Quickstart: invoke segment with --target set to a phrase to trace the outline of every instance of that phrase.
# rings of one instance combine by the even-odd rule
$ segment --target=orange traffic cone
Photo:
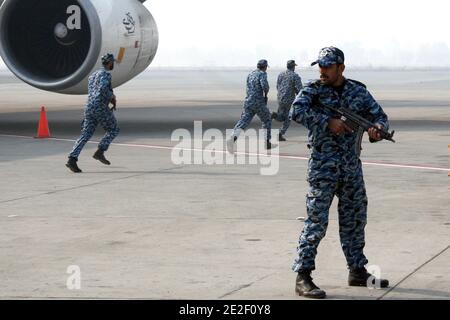
[[[41,108],[40,119],[38,128],[38,132],[36,138],[50,138],[50,133],[47,118],[46,114],[45,107],[42,106]]]

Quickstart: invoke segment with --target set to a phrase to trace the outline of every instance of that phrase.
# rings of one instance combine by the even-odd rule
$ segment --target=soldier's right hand
[[[339,119],[331,118],[328,123],[328,127],[333,134],[338,135],[344,134],[347,133],[352,133],[353,131],[352,129],[341,120]]]

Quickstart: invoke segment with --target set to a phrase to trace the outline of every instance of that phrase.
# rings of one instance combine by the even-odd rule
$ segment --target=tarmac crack
[[[271,273],[250,283],[242,285],[235,289],[226,293],[218,298],[218,299],[222,299],[235,293],[239,291],[249,287],[256,283],[257,282],[261,281],[275,274],[276,273]]]
[[[450,245],[448,246],[435,255],[418,267],[412,271],[412,272],[407,275],[394,286],[391,288],[378,298],[377,299],[377,300],[381,300],[382,299],[391,292],[397,288],[400,284],[404,282],[409,278],[416,273],[425,266],[440,256],[446,251],[449,249],[450,249]]]
[[[110,179],[97,182],[68,188],[50,191],[33,195],[26,196],[18,198],[11,199],[0,201],[0,204],[4,204],[7,203],[36,198],[47,195],[51,195],[63,192],[76,190],[94,186],[117,181],[125,180],[133,178],[142,176],[153,173],[157,173],[175,170],[184,167],[176,166],[178,167],[173,167],[156,171],[150,171],[146,172],[118,178]]]

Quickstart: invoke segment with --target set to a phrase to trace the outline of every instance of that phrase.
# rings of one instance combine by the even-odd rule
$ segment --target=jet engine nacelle
[[[87,94],[87,83],[89,75],[96,69],[101,68],[101,56],[106,53],[113,53],[118,60],[113,71],[113,86],[116,87],[128,81],[146,69],[155,57],[158,45],[158,31],[154,18],[142,3],[144,0],[0,0],[0,53],[6,65],[18,78],[37,88],[49,91],[68,94]]]

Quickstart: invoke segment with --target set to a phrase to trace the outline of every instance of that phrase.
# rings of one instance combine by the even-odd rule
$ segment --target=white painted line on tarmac
[[[368,161],[363,162],[364,165],[385,167],[394,168],[416,169],[421,170],[442,171],[446,172],[450,172],[450,168],[432,166],[428,165],[400,164],[376,162]],[[206,150],[195,148],[183,148],[177,147],[156,145],[140,144],[118,143],[112,143],[113,146],[131,147],[152,149],[169,150],[180,150],[200,152],[212,152],[212,151],[223,154],[228,153],[228,151],[222,150]],[[235,155],[258,156],[263,156],[268,157],[275,156],[284,159],[309,160],[309,157],[299,156],[287,154],[254,153],[236,152]],[[20,138],[27,139],[34,139],[36,138],[28,136],[14,135],[0,134],[0,137]],[[73,139],[51,138],[44,139],[35,139],[38,140],[49,140],[56,141],[69,142],[73,143],[77,141]],[[93,144],[97,144],[100,142],[94,141],[90,141],[88,143]]]

